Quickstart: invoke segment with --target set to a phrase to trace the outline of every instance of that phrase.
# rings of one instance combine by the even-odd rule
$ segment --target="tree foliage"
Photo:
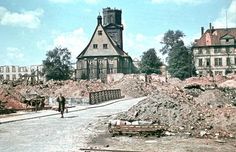
[[[141,60],[140,66],[140,70],[143,74],[144,73],[148,74],[155,73],[159,74],[160,72],[160,66],[163,65],[163,64],[160,59],[161,58],[157,57],[156,52],[154,48],[152,48],[147,51],[143,53]]]
[[[65,80],[70,79],[71,73],[71,69],[72,69],[70,60],[71,58],[71,54],[67,48],[65,48],[55,47],[54,49],[47,52],[45,61],[44,59],[43,62],[43,72],[45,75],[47,80],[53,79],[56,80]]]
[[[185,79],[186,78],[191,77],[194,72],[193,57],[191,49],[186,47],[182,39],[184,37],[184,33],[183,32],[178,30],[176,31],[169,30],[164,34],[163,41],[160,43],[164,44],[163,48],[159,51],[161,52],[168,55],[167,59],[168,65],[168,72],[172,75],[170,76],[176,77],[181,79]]]

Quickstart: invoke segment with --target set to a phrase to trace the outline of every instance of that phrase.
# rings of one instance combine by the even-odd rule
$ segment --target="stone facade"
[[[225,75],[228,73],[236,73],[236,28],[219,29],[215,29],[210,25],[209,29],[205,32],[204,33],[204,29],[202,26],[202,35],[200,39],[196,40],[195,44],[192,48],[194,56],[194,60],[196,69],[199,75],[205,75],[203,76],[210,75]]]
[[[43,72],[42,71],[43,66],[41,65],[22,66],[16,66],[12,65],[10,66],[0,66],[0,80],[16,80],[20,78],[21,78],[21,76],[34,74],[37,75],[37,78],[35,79],[42,80],[44,79],[42,75],[38,74]]]
[[[107,74],[117,73],[121,73],[128,74],[132,72],[132,68],[133,66],[131,57],[127,53],[123,51],[123,40],[122,36],[123,26],[121,23],[121,10],[107,8],[103,10],[104,21],[102,26],[102,17],[99,15],[97,19],[97,26],[89,43],[86,47],[77,58],[76,69],[76,79],[105,79],[107,76]]]

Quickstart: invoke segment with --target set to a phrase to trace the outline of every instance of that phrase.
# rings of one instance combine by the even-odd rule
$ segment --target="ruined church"
[[[121,20],[122,15],[122,11],[117,9],[112,9],[108,7],[103,9],[103,18],[99,15],[97,18],[97,25],[93,34],[88,44],[82,52],[77,56],[76,71],[76,79],[100,79],[104,80],[107,76],[107,74],[121,73],[128,74],[132,72],[132,68],[133,66],[131,57],[123,50],[123,26]]]

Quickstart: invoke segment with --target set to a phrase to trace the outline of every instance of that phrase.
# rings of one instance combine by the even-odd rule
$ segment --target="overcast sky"
[[[196,39],[200,37],[200,27],[203,26],[208,30],[210,21],[215,28],[221,28],[226,26],[226,11],[228,18],[228,27],[236,27],[236,0],[0,0],[0,65],[25,65],[42,64],[42,60],[46,58],[46,52],[57,46],[67,47],[72,53],[72,60],[75,61],[77,56],[85,47],[89,41],[94,31],[97,24],[97,17],[100,12],[102,15],[102,8],[110,7],[122,10],[122,22],[124,26],[123,37],[124,35],[124,50],[133,58],[140,58],[142,52],[146,51],[150,48],[155,48],[159,56],[161,57],[159,50],[161,46],[160,42],[163,35],[167,30],[180,30],[184,32],[186,36],[184,41],[188,44]]]

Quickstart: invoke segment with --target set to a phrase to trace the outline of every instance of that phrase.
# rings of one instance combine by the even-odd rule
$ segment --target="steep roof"
[[[77,59],[84,57],[99,56],[125,56],[129,57],[127,53],[120,48],[117,43],[113,40],[112,39],[107,33],[104,28],[101,24],[98,24],[88,44],[85,48],[77,57]],[[106,49],[101,48],[101,46],[96,49],[93,49],[93,44],[97,44],[99,45],[104,44],[104,43],[110,46]],[[102,36],[100,36],[97,34],[99,30],[102,31]]]
[[[236,28],[220,28],[218,29],[209,29],[202,35],[200,39],[197,40],[195,45],[193,46],[206,46],[217,45],[221,45],[220,39],[221,40],[223,38],[228,38],[226,37],[231,38],[229,37],[236,39]]]

